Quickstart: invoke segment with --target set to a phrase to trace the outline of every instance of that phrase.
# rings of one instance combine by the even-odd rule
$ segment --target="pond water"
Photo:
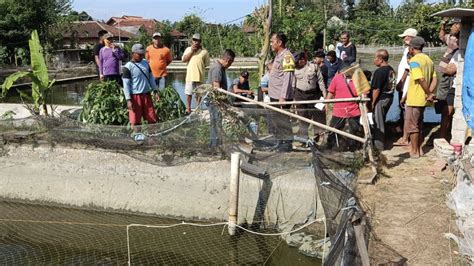
[[[227,235],[227,227],[223,233],[223,225],[204,227],[186,225],[164,228],[131,227],[127,234],[127,225],[132,224],[157,225],[169,225],[178,224],[182,221],[147,215],[139,215],[78,209],[56,206],[50,206],[16,202],[0,201],[0,265],[127,265],[129,251],[131,265],[207,265],[211,264],[220,265],[228,264],[235,265],[241,264],[264,265],[321,265],[319,260],[299,254],[297,249],[288,246],[279,236],[260,236],[248,233],[242,233],[233,237]]]

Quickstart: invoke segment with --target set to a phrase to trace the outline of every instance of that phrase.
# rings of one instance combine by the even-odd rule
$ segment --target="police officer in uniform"
[[[271,102],[279,102],[292,101],[294,96],[295,80],[294,72],[295,70],[295,60],[291,52],[286,48],[287,36],[283,33],[279,32],[273,34],[271,38],[271,49],[276,54],[270,74],[268,91]],[[292,142],[293,136],[291,123],[288,116],[273,112],[269,120],[270,124],[269,127],[270,133],[273,133],[277,141],[276,149],[280,151],[292,151]],[[289,109],[290,105],[280,105],[282,109]]]

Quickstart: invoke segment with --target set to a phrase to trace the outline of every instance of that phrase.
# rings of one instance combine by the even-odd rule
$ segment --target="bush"
[[[108,82],[92,83],[86,88],[86,92],[84,98],[81,103],[84,108],[79,116],[79,120],[86,123],[109,125],[129,125],[127,104],[121,88],[120,89],[114,81],[106,81]],[[160,101],[158,102],[153,98],[155,109],[159,122],[173,120],[184,116],[185,112],[185,105],[181,100],[179,94],[171,87],[167,87],[160,92]]]

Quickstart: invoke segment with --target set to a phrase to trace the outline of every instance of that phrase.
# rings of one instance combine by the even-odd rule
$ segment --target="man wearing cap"
[[[132,57],[130,62],[126,63],[123,69],[123,83],[124,85],[123,90],[127,104],[129,115],[130,124],[131,124],[135,132],[139,132],[139,127],[136,125],[140,125],[143,117],[148,123],[152,124],[158,122],[150,92],[154,92],[157,100],[160,100],[159,95],[157,92],[157,86],[147,61],[143,60],[145,53],[145,47],[141,44],[137,43],[132,46]]]
[[[396,92],[398,95],[398,102],[400,110],[400,127],[402,131],[402,137],[393,144],[396,145],[408,145],[408,135],[404,127],[404,117],[405,113],[402,107],[404,103],[401,99],[405,99],[410,79],[409,74],[409,67],[408,63],[409,59],[409,46],[410,42],[413,38],[417,36],[417,30],[412,28],[407,28],[403,33],[397,36],[402,38],[404,46],[406,46],[404,50],[398,67],[397,78],[397,83]]]
[[[201,35],[197,33],[192,36],[192,43],[190,47],[186,48],[183,54],[182,59],[183,62],[187,63],[186,81],[185,85],[186,103],[186,113],[189,114],[191,113],[191,105],[193,90],[198,86],[204,82],[204,73],[206,66],[210,65],[210,60],[208,52],[206,49],[202,48],[201,41]],[[200,101],[200,96],[195,96],[197,97],[196,101],[198,105]]]
[[[249,74],[247,71],[243,71],[238,78],[234,79],[232,83],[231,88],[232,92],[240,95],[246,97],[253,95],[253,91],[251,89],[250,91],[249,80]],[[239,102],[243,100],[237,99],[234,101]]]
[[[108,33],[103,36],[104,42],[104,47],[100,49],[99,56],[99,69],[100,79],[105,81],[112,80],[116,81],[122,87],[122,79],[120,75],[120,61],[124,59],[125,57],[124,51],[113,42],[113,34]]]
[[[294,95],[294,101],[318,100],[322,97],[325,97],[327,92],[322,73],[319,66],[313,63],[308,63],[305,52],[301,51],[295,54],[296,66],[295,73],[296,85]],[[296,106],[298,114],[309,119],[316,121],[323,124],[326,124],[325,113],[314,108],[314,104],[301,104]],[[304,122],[300,122],[298,135],[304,138],[308,138],[308,123]],[[322,132],[315,128],[314,133],[316,135]],[[317,139],[319,139],[317,135]]]
[[[439,37],[447,46],[446,50],[439,64],[438,69],[441,73],[440,82],[436,96],[437,101],[435,104],[435,109],[436,113],[441,114],[440,137],[447,139],[449,129],[454,113],[454,106],[455,90],[453,85],[456,72],[449,69],[449,65],[459,48],[459,37],[461,26],[461,20],[458,18],[454,18],[449,21],[448,25],[451,25],[449,35],[445,31],[445,25],[448,19],[449,18],[444,18],[442,21],[439,34]]]
[[[425,42],[423,38],[419,37],[415,37],[410,41],[409,52],[411,56],[412,56],[409,63],[410,71],[410,81],[406,97],[406,130],[409,136],[411,144],[411,148],[410,155],[413,157],[419,157],[424,154],[420,146],[423,142],[422,128],[423,126],[423,114],[426,104],[433,101],[434,97],[433,93],[437,84],[437,79],[436,74],[432,60],[427,55],[422,52]]]
[[[169,48],[165,46],[165,45],[161,43],[161,35],[158,31],[153,34],[153,43],[146,48],[146,52],[145,57],[147,61],[148,61],[157,85],[161,89],[165,87],[165,81],[167,74],[167,67],[172,61],[172,56]]]
[[[295,60],[291,52],[286,47],[287,37],[283,32],[273,33],[271,40],[271,48],[275,55],[271,71],[270,72],[269,85],[268,89],[271,102],[280,102],[291,101],[294,95],[295,81],[294,73],[295,69]],[[269,129],[271,133],[273,133],[277,140],[277,144],[276,149],[283,151],[292,151],[292,127],[291,122],[288,116],[277,113],[272,113],[269,120],[270,122]],[[284,109],[289,109],[290,105],[281,105],[280,107]]]

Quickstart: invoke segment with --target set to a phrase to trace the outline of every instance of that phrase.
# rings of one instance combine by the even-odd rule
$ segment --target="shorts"
[[[152,99],[150,93],[144,93],[140,94],[131,94],[131,101],[133,106],[133,110],[129,110],[129,119],[132,126],[141,124],[142,116],[148,123],[152,124],[157,122],[157,117],[154,108]]]
[[[157,86],[160,90],[164,89],[166,85],[166,76],[164,76],[157,78],[155,76],[155,81]]]
[[[185,92],[184,90],[185,95],[191,95],[193,94],[193,90],[198,86],[202,84],[201,82],[192,82],[192,81],[190,82],[186,81],[185,86]]]
[[[446,99],[444,100],[438,100],[434,105],[436,114],[442,114],[443,110],[445,106],[454,106],[454,101],[455,95],[454,93],[450,91],[446,97]]]
[[[405,131],[410,134],[411,133],[419,133],[422,131],[423,125],[423,115],[425,108],[425,107],[406,106],[405,113]]]

